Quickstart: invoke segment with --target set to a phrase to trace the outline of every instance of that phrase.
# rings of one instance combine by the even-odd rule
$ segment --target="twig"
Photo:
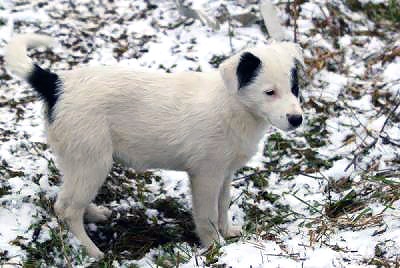
[[[356,163],[360,155],[365,153],[367,152],[376,145],[384,130],[390,120],[392,116],[396,111],[400,105],[400,99],[395,106],[390,111],[384,123],[378,133],[378,137],[373,137],[367,130],[367,135],[368,135],[374,138],[374,139],[371,143],[359,150],[359,152],[354,154],[354,156],[352,160],[344,170],[345,172],[353,165],[355,169],[356,167]],[[396,95],[396,99],[400,92],[399,90]]]
[[[244,176],[233,179],[233,182],[237,182],[236,181],[249,179],[251,177],[255,175],[259,175],[270,172],[267,170],[260,170],[258,171],[257,171],[253,173],[246,175],[244,175]]]
[[[390,118],[395,112],[400,105],[400,99],[395,106],[389,113],[383,125],[382,126],[381,131],[380,129],[379,133],[380,135],[383,131],[385,127],[389,121]],[[400,94],[400,90],[398,90],[396,94],[395,99],[395,101]]]
[[[347,105],[345,105],[349,108],[350,112],[354,115],[353,116],[362,127],[365,131],[368,136],[372,136],[370,132],[366,126],[360,121],[352,107],[351,107]],[[361,140],[362,139],[362,143],[364,143],[366,138],[366,136],[363,140],[360,135],[357,135],[357,133],[355,130],[356,135],[359,136]]]
[[[235,50],[234,50],[233,46],[233,42],[232,38],[234,33],[233,32],[232,19],[230,14],[228,12],[228,30],[229,44],[231,49],[231,53],[233,54]]]
[[[375,138],[372,143],[369,144],[358,152],[358,153],[355,154],[352,160],[344,170],[346,172],[353,164],[355,170],[356,167],[356,163],[360,155],[366,153],[364,152],[368,152],[371,148],[375,146],[378,141],[378,138]]]
[[[241,192],[235,199],[231,201],[229,207],[230,207],[240,199],[240,198],[244,193],[244,191],[241,191]]]
[[[297,43],[298,42],[297,38],[298,26],[297,21],[299,14],[298,4],[298,0],[294,0],[293,4],[294,6],[294,17],[293,15],[294,19],[294,27],[293,31],[294,37],[294,43]]]
[[[58,233],[60,240],[63,253],[64,261],[65,259],[66,265],[67,267],[71,267],[72,268],[72,263],[67,253],[65,244],[64,243],[62,232],[63,232],[62,224],[59,220],[57,216],[56,218],[59,226],[59,231]]]
[[[302,175],[307,177],[319,180],[324,180],[324,178],[322,177],[320,177],[308,174],[304,172],[299,172],[298,175]]]
[[[323,216],[325,215],[319,210],[319,209],[308,203],[294,194],[291,194],[291,195],[304,204],[311,209],[320,214]]]
[[[299,257],[300,255],[299,253],[283,254],[277,254],[267,253],[263,253],[263,255],[270,256],[285,257],[290,257],[288,258],[295,257]]]

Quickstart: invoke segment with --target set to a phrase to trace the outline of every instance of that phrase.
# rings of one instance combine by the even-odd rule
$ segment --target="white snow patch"
[[[394,61],[387,65],[383,73],[383,77],[385,80],[386,81],[391,82],[395,80],[400,80],[400,57],[396,57],[396,58]],[[396,89],[399,90],[399,88]]]

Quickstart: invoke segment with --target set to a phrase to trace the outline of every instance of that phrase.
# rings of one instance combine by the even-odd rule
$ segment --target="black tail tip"
[[[32,86],[39,94],[40,96],[45,102],[47,106],[47,112],[49,122],[53,122],[53,111],[56,104],[59,96],[61,92],[60,89],[60,80],[57,74],[51,72],[43,69],[35,63],[33,69],[28,78],[28,81]]]

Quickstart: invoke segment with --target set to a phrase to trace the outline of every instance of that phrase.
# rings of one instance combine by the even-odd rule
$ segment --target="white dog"
[[[154,168],[170,169],[187,171],[190,176],[193,202],[193,215],[199,237],[204,245],[208,246],[222,234],[226,237],[240,235],[240,228],[231,225],[228,215],[231,179],[234,171],[243,166],[256,151],[258,143],[270,124],[284,130],[294,129],[302,124],[302,112],[298,98],[298,85],[297,62],[302,62],[301,50],[297,45],[287,42],[278,42],[246,50],[231,57],[221,64],[218,71],[206,73],[188,72],[172,74],[138,71],[127,67],[113,66],[85,67],[69,71],[55,73],[39,68],[26,54],[27,48],[51,44],[52,38],[39,35],[19,35],[11,41],[5,57],[8,68],[27,80],[44,100],[46,109],[48,141],[57,159],[58,165],[64,176],[62,186],[55,204],[55,212],[67,222],[72,232],[81,242],[91,256],[99,258],[104,255],[91,240],[84,230],[83,219],[85,211],[89,220],[96,221],[105,220],[111,214],[109,210],[91,203],[110,170],[114,159],[118,159],[138,171]]]

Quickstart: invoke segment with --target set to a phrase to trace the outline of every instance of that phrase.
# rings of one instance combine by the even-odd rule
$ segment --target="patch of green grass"
[[[328,133],[326,129],[326,123],[325,123],[328,118],[327,115],[320,115],[320,116],[309,119],[307,123],[307,127],[308,129],[303,134],[306,140],[308,145],[312,148],[316,148],[321,147],[326,145],[326,140]]]
[[[190,246],[188,245],[179,244],[171,243],[167,243],[169,244],[162,245],[159,249],[158,253],[156,253],[155,260],[155,264],[160,267],[167,267],[165,268],[174,267],[178,267],[182,264],[187,263],[192,257],[192,250]]]
[[[60,235],[60,231],[58,227],[56,228],[50,228],[50,239],[43,242],[40,242],[33,240],[26,245],[20,244],[18,245],[27,252],[27,258],[24,262],[24,267],[41,267],[51,265],[61,265],[57,260],[63,260],[63,254],[71,256],[72,254],[72,249],[68,246],[64,247],[65,242],[67,238],[65,234]],[[74,254],[74,260],[78,260],[77,258],[77,254]],[[41,226],[36,226],[36,230],[40,230]]]
[[[347,213],[349,213],[361,210],[361,209],[365,208],[366,204],[358,198],[356,193],[353,189],[341,199],[334,202],[333,202],[326,204],[325,208],[325,212],[328,217],[332,218],[336,218]]]
[[[212,243],[214,244],[210,247],[208,249],[203,255],[205,258],[205,263],[207,266],[211,266],[216,264],[214,263],[218,262],[218,258],[222,255],[221,248],[221,244],[217,243]]]
[[[308,131],[303,134],[309,144],[298,144],[295,140],[283,138],[280,133],[275,133],[270,136],[267,141],[267,145],[264,150],[264,155],[269,158],[269,160],[265,167],[272,172],[279,172],[281,179],[291,179],[300,173],[312,173],[320,171],[322,169],[328,169],[332,167],[334,161],[340,159],[337,155],[330,158],[324,158],[318,153],[317,148],[322,146],[325,144],[325,140],[321,136],[321,130],[318,135],[316,132]],[[282,164],[281,160],[290,157],[290,161]],[[316,148],[315,150],[313,147],[313,143]]]
[[[281,204],[280,200],[280,196],[269,193],[265,191],[261,191],[258,193],[252,193],[245,191],[245,197],[242,204],[240,205],[246,215],[245,218],[246,225],[245,223],[244,229],[247,234],[258,234],[261,232],[279,232],[280,228],[280,225],[294,220],[293,213],[289,206]],[[260,208],[259,203],[263,201],[267,201],[272,203],[273,208],[266,208],[264,209]]]
[[[32,200],[36,205],[42,209],[41,213],[36,217],[38,217],[37,221],[30,226],[28,230],[33,230],[32,236],[28,243],[20,239],[13,240],[13,244],[21,247],[26,253],[26,259],[24,260],[23,267],[43,267],[56,266],[54,267],[66,266],[70,267],[82,264],[87,255],[83,249],[76,249],[69,244],[67,226],[60,222],[55,226],[53,224],[55,215],[53,209],[53,201],[47,198],[45,194],[42,192]],[[39,240],[40,234],[44,231],[48,232],[49,237],[46,241]]]
[[[390,0],[384,4],[383,2],[378,4],[370,2],[364,4],[357,0],[346,0],[345,2],[348,7],[353,11],[364,12],[368,18],[377,22],[384,20],[387,20],[397,24],[400,23],[400,5],[398,0]]]

